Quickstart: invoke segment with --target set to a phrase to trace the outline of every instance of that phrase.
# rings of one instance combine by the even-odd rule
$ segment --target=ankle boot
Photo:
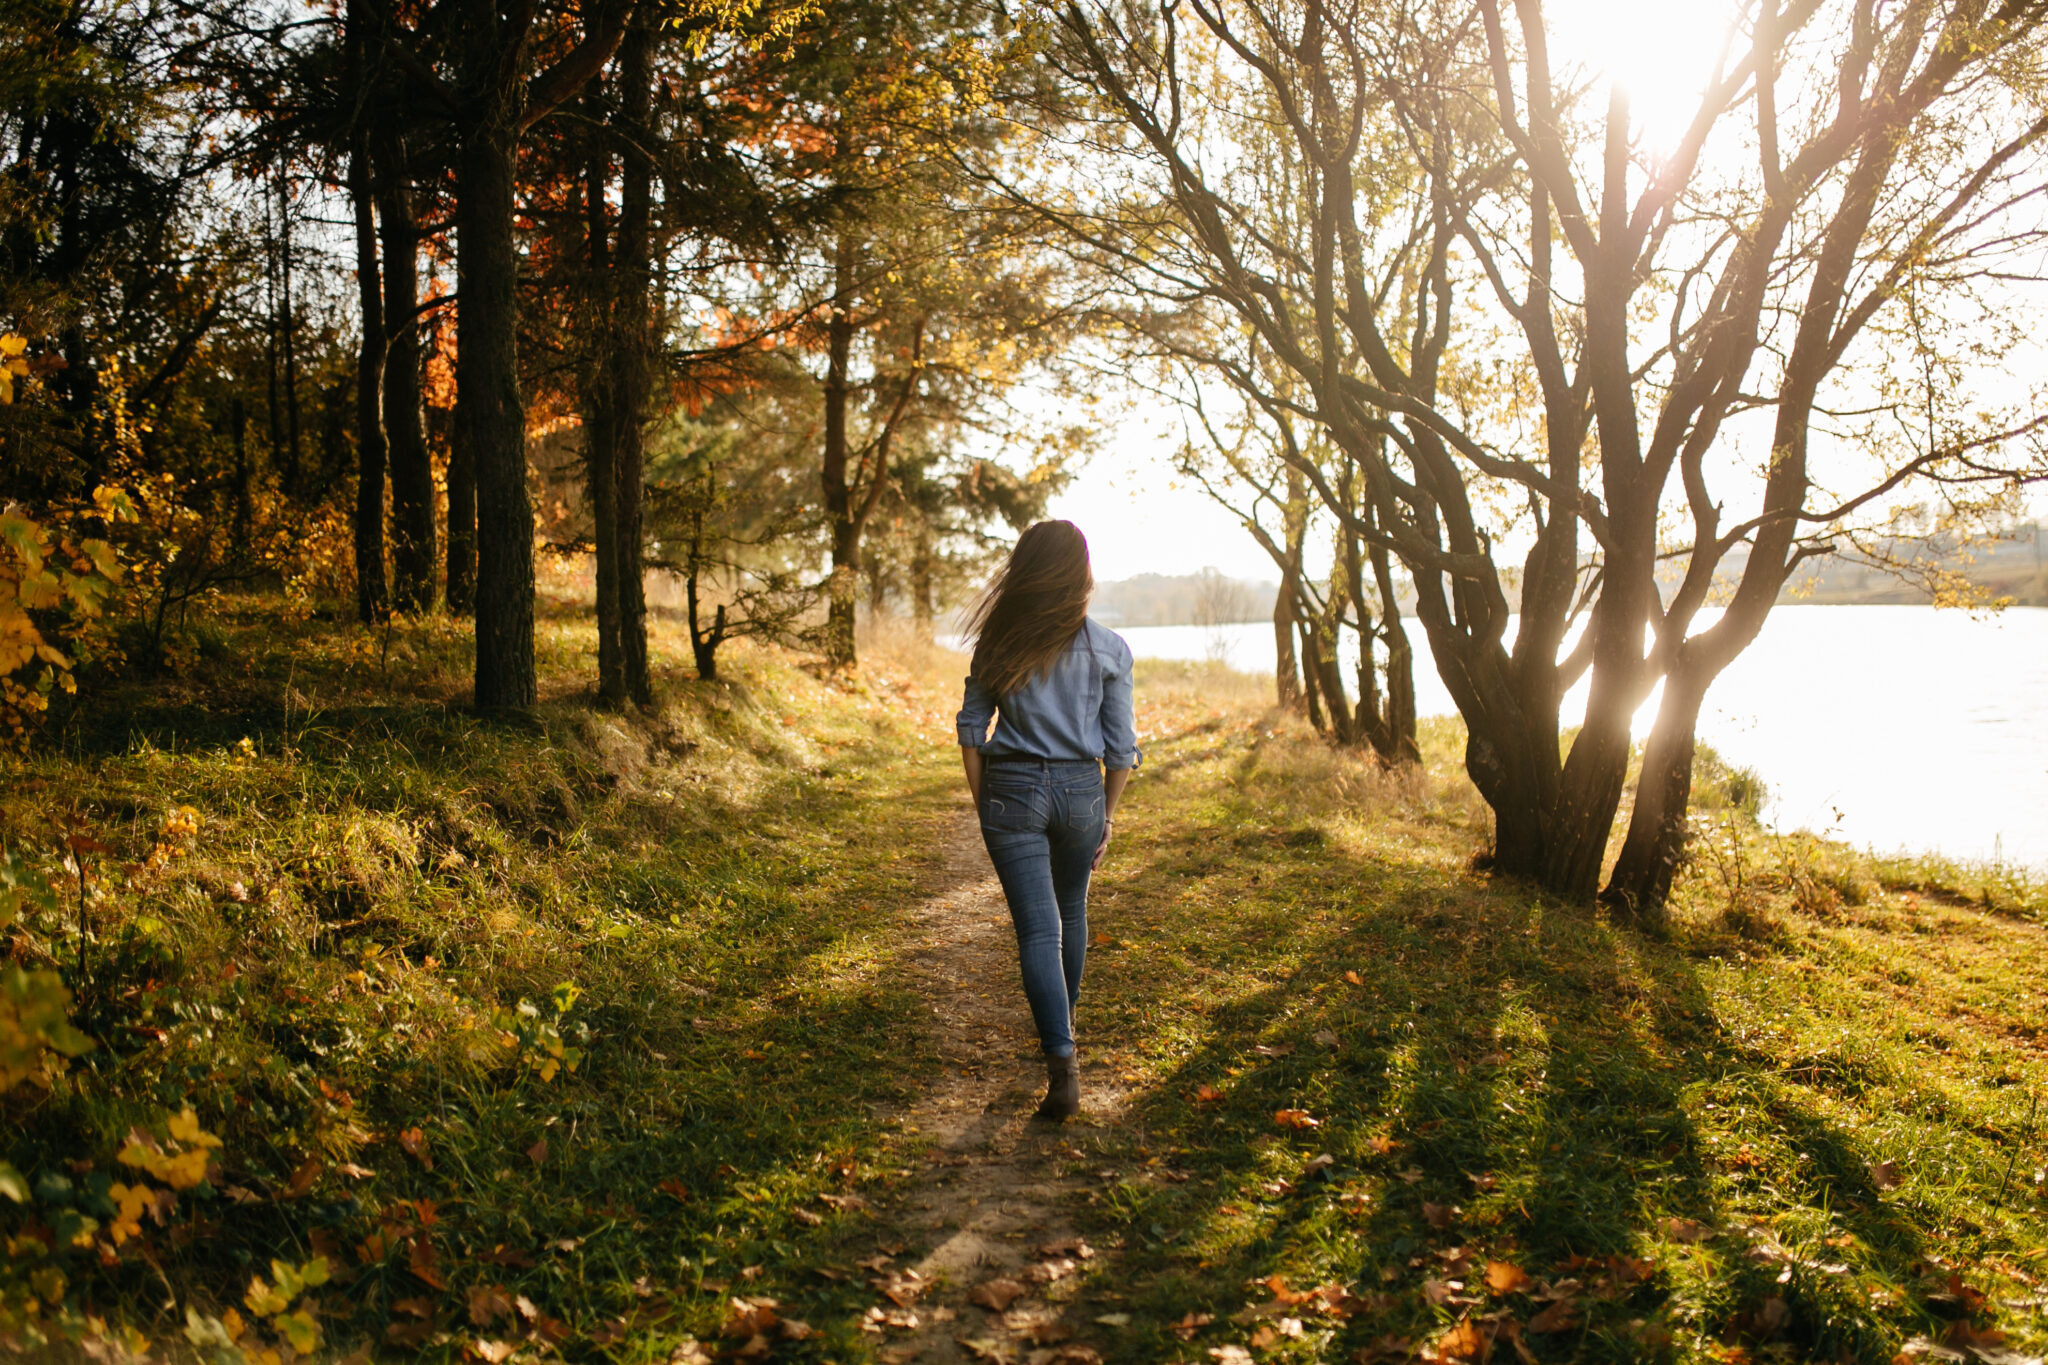
[[[1048,1088],[1046,1096],[1036,1112],[1036,1117],[1057,1122],[1072,1116],[1079,1110],[1078,1056],[1063,1057],[1047,1057]]]

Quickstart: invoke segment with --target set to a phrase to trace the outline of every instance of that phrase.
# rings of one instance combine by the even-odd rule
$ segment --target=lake
[[[1879,852],[1930,852],[1974,860],[2000,859],[2048,873],[2048,609],[2018,608],[1982,616],[1930,607],[1785,605],[1774,608],[1759,639],[1718,680],[1708,694],[1699,734],[1729,761],[1758,770],[1771,789],[1765,819],[1778,829],[1826,832]],[[1212,629],[1189,626],[1132,628],[1121,631],[1140,657],[1188,660],[1220,657],[1238,670],[1271,674],[1276,656],[1270,624],[1249,623]],[[1420,714],[1455,714],[1419,626],[1411,623]],[[1633,719],[1637,736],[1647,735],[1658,703],[1654,694]],[[1584,714],[1584,680],[1565,701],[1568,724]]]

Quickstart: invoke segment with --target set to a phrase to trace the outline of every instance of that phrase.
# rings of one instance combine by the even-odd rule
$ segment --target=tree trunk
[[[828,368],[823,387],[824,414],[823,497],[831,535],[832,561],[824,651],[827,662],[837,667],[855,664],[855,599],[860,571],[860,539],[848,477],[849,364],[854,327],[852,317],[855,247],[850,235],[841,233],[836,249],[834,306],[827,326]]]
[[[1312,619],[1305,615],[1297,621],[1297,631],[1300,643],[1301,672],[1303,685],[1303,704],[1313,729],[1319,734],[1328,734],[1330,727],[1320,701],[1319,670],[1315,663],[1317,652]]]
[[[422,358],[418,322],[417,260],[420,235],[412,203],[409,165],[402,138],[390,139],[380,194],[384,251],[384,294],[389,343],[384,379],[384,412],[389,443],[393,517],[394,602],[400,610],[419,614],[431,608],[434,596],[436,533],[432,463],[422,423],[420,382]]]
[[[233,441],[235,493],[232,529],[236,545],[246,548],[250,543],[253,514],[251,481],[252,473],[247,445],[248,417],[245,402],[241,392],[237,391],[231,401],[229,418]],[[379,576],[381,577],[382,560],[380,552],[378,559]],[[381,540],[381,517],[377,529]]]
[[[476,643],[475,703],[482,708],[529,708],[537,699],[534,641],[534,519],[528,493],[523,406],[519,389],[517,342],[517,258],[514,230],[517,121],[503,98],[468,132],[461,151],[458,202],[458,443],[467,445],[475,482],[477,570],[475,587]]]
[[[587,485],[594,535],[595,610],[598,629],[598,698],[614,706],[627,699],[621,644],[620,575],[617,517],[618,432],[622,417],[617,389],[621,290],[612,270],[611,231],[606,199],[610,176],[610,156],[603,145],[603,105],[594,92],[585,103],[593,140],[584,177],[587,288],[586,316],[591,331],[583,398]]]
[[[359,618],[366,623],[379,621],[385,613],[387,600],[384,570],[384,497],[386,449],[379,394],[386,353],[386,335],[380,290],[376,225],[368,154],[360,135],[351,151],[348,179],[353,206],[361,323],[356,390],[357,426],[357,489],[353,532]],[[238,419],[237,423],[238,543],[246,545],[246,472]]]
[[[627,29],[619,49],[621,113],[625,128],[617,269],[621,304],[618,352],[615,496],[615,531],[618,568],[620,658],[626,693],[637,705],[653,704],[647,631],[643,550],[644,431],[650,412],[653,366],[660,309],[655,292],[653,221],[653,165],[648,153],[656,31],[643,14]]]
[[[286,419],[284,481],[287,492],[296,497],[302,492],[302,441],[293,274],[293,248],[291,228],[291,207],[287,180],[280,165],[278,179],[278,191],[280,210],[280,297],[282,316],[283,393]]]
[[[1298,571],[1291,566],[1285,570],[1273,609],[1272,618],[1276,650],[1275,679],[1277,705],[1285,710],[1302,710],[1303,698],[1294,641],[1296,619],[1294,598],[1298,587]]]
[[[1412,647],[1405,630],[1403,615],[1397,599],[1389,551],[1383,546],[1373,546],[1369,552],[1379,596],[1387,650],[1385,724],[1393,744],[1390,760],[1399,763],[1418,762],[1420,757],[1416,731],[1417,722]]]
[[[1675,872],[1684,858],[1688,834],[1688,811],[1697,722],[1710,674],[1703,669],[1674,669],[1667,676],[1657,716],[1646,749],[1627,835],[1601,900],[1642,923],[1661,922]]]
[[[917,519],[916,546],[910,565],[910,588],[914,624],[919,640],[932,641],[934,620],[933,577],[934,546],[929,519],[921,514]]]
[[[459,397],[449,423],[447,485],[447,549],[445,603],[451,616],[471,616],[475,610],[477,503],[474,463],[470,442],[462,416]]]

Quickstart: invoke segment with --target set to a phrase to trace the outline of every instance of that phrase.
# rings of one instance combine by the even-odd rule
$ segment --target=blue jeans
[[[985,844],[1004,891],[1017,936],[1023,985],[1046,1056],[1072,1057],[1071,1013],[1080,989],[1087,948],[1086,900],[1093,859],[1105,829],[1105,791],[1100,765],[1090,761],[992,761],[984,768],[979,813]]]

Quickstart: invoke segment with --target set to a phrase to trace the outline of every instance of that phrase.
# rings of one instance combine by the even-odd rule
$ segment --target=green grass
[[[1889,1359],[1913,1336],[1959,1341],[1955,1320],[2001,1328],[2030,1355],[2043,1349],[2041,1280],[2048,1277],[2047,1145],[2033,1107],[2048,1084],[2040,888],[2004,873],[1876,862],[1807,837],[1765,838],[1737,816],[1721,820],[1680,887],[1673,932],[1659,941],[1466,869],[1484,831],[1463,781],[1445,775],[1454,733],[1428,734],[1435,776],[1396,783],[1269,720],[1189,694],[1160,697],[1145,780],[1133,789],[1117,861],[1098,885],[1096,927],[1115,942],[1093,960],[1085,1020],[1106,1061],[1143,1083],[1123,1175],[1094,1199],[1094,1233],[1124,1248],[1116,1283],[1098,1291],[1133,1321],[1107,1344],[1115,1360],[1191,1359],[1265,1329],[1271,1360],[1343,1359],[1375,1342],[1456,1353],[1516,1334],[1536,1359]],[[1545,1285],[1570,1303],[1568,1331],[1529,1333]],[[1285,1300],[1325,1283],[1353,1292],[1340,1314]],[[1185,1345],[1167,1329],[1192,1313],[1214,1318]],[[1285,1127],[1281,1111],[1304,1111],[1319,1127]]]
[[[374,635],[280,621],[256,605],[229,612],[195,674],[104,695],[20,769],[0,807],[7,845],[46,864],[58,818],[86,826],[108,849],[86,861],[92,931],[87,975],[76,971],[75,894],[13,932],[15,958],[62,969],[77,996],[76,1022],[101,1044],[52,1083],[7,1094],[1,1151],[39,1190],[26,1207],[0,1206],[8,1232],[37,1239],[99,1221],[97,1239],[10,1259],[17,1311],[29,1271],[60,1267],[71,1289],[38,1316],[75,1335],[92,1313],[134,1321],[163,1348],[181,1347],[183,1311],[241,1311],[251,1275],[325,1255],[337,1279],[315,1295],[331,1349],[390,1343],[451,1359],[481,1337],[542,1349],[555,1333],[572,1354],[652,1361],[728,1317],[727,1286],[778,1297],[821,1330],[799,1355],[843,1353],[865,1298],[810,1273],[858,1220],[816,1199],[875,1177],[884,1110],[925,1062],[914,1000],[891,980],[889,911],[918,895],[952,791],[951,769],[886,670],[846,686],[818,682],[772,652],[731,649],[726,683],[666,678],[660,715],[627,721],[586,704],[589,634],[567,615],[544,623],[544,703],[530,723],[481,720],[457,705],[461,652],[443,629],[401,633],[397,666]],[[212,1180],[182,1197],[173,1218],[101,1263],[123,1135],[188,1107],[224,1142]],[[550,1028],[581,1062],[545,1078]],[[169,815],[197,811],[197,837],[160,836]]]
[[[931,1070],[920,1006],[893,971],[905,913],[939,876],[939,831],[962,816],[950,724],[957,660],[884,657],[851,679],[822,680],[774,650],[732,650],[720,685],[665,676],[659,713],[629,720],[591,707],[591,634],[566,607],[543,618],[543,703],[531,721],[484,720],[462,708],[464,640],[443,624],[370,634],[247,602],[208,621],[190,674],[106,686],[51,732],[0,793],[0,831],[63,895],[6,932],[13,961],[64,972],[95,1050],[0,1097],[0,1155],[27,1178],[26,1203],[0,1203],[0,1295],[13,1345],[38,1354],[31,1332],[105,1340],[90,1319],[135,1326],[159,1353],[233,1360],[184,1332],[249,1308],[250,1279],[325,1257],[334,1278],[294,1299],[322,1328],[321,1356],[690,1361],[686,1338],[725,1348],[732,1296],[771,1297],[815,1332],[773,1344],[781,1361],[874,1360],[860,1260],[888,1228],[869,1214],[918,1180],[920,1144],[885,1117]],[[1214,670],[1145,664],[1139,682],[1146,758],[1094,897],[1095,948],[1080,1015],[1087,1072],[1130,1077],[1130,1121],[1070,1130],[1095,1185],[1079,1218],[1103,1248],[1076,1319],[1108,1360],[1203,1362],[1237,1344],[1272,1362],[1409,1358],[1888,1360],[1914,1337],[2043,1351],[2048,1080],[2043,888],[2012,871],[1869,859],[1827,842],[1757,832],[1753,778],[1706,764],[1701,838],[1667,936],[1649,937],[1471,870],[1487,817],[1459,770],[1456,726],[1425,726],[1426,771],[1390,776],[1267,710],[1262,685]],[[188,1107],[221,1144],[208,1177],[112,1246],[123,1144]],[[89,969],[77,971],[76,879],[56,864],[56,839],[83,828],[105,849],[88,854]],[[278,1313],[241,1341],[280,1340]]]

